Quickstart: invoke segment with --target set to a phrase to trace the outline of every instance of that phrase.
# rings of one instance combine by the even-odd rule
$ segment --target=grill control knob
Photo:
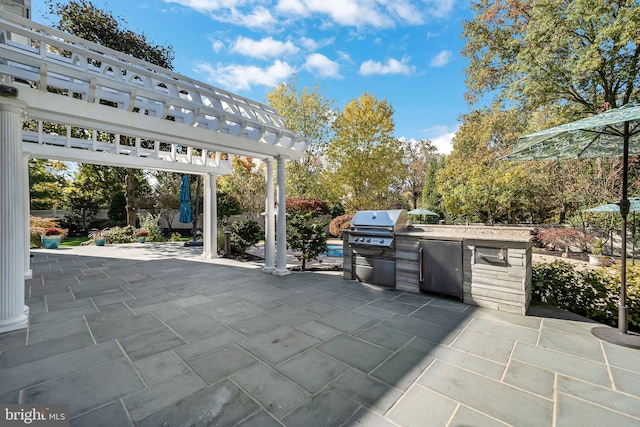
[[[371,240],[369,237],[367,240],[367,243],[370,243],[371,241]]]
[[[384,239],[380,239],[380,244],[384,244]]]

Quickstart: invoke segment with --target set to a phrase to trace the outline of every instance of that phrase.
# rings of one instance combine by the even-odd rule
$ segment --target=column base
[[[29,307],[25,305],[23,313],[20,315],[10,319],[0,320],[0,333],[2,333],[24,329],[28,327]]]
[[[33,278],[33,272],[30,268],[29,270],[25,272],[24,277],[25,280],[29,280]]]
[[[276,268],[276,270],[274,270],[272,274],[278,276],[285,276],[291,274],[291,271],[285,268],[286,269],[282,269]]]
[[[211,254],[212,253],[202,253],[201,256],[203,258],[211,259],[215,259],[220,258],[220,256]]]
[[[272,266],[270,267],[264,266],[262,269],[263,272],[270,273],[274,273],[276,269]]]

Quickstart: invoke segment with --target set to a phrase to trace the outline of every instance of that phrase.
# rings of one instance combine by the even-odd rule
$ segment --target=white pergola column
[[[209,173],[204,176],[204,202],[203,241],[203,257],[212,258],[217,257],[217,211],[216,180],[216,175],[212,173]]]
[[[24,164],[22,153],[22,124],[25,112],[25,104],[5,98],[0,98],[0,333],[27,328],[29,308],[24,304],[25,274],[27,267],[25,263],[25,254],[28,250],[29,240],[25,240],[28,230],[25,232],[26,221],[24,181],[25,177]]]
[[[278,201],[277,224],[276,236],[277,242],[277,251],[276,268],[273,273],[274,275],[283,276],[291,273],[286,266],[286,206],[285,183],[285,160],[281,155],[277,159],[277,171]]]
[[[263,271],[270,273],[275,272],[275,208],[273,166],[273,159],[270,158],[265,159],[266,167],[266,191],[265,210],[266,214],[265,219],[265,242],[264,246],[265,260]]]
[[[24,218],[25,223],[24,228],[25,240],[27,243],[25,246],[25,271],[24,276],[25,280],[31,279],[33,277],[31,265],[30,254],[30,200],[29,177],[29,156],[23,156],[23,170],[24,174],[23,183],[24,198],[23,196],[25,213]]]

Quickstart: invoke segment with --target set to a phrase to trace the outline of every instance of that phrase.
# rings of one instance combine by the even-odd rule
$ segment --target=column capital
[[[0,96],[0,112],[12,112],[21,115],[23,119],[26,118],[26,114],[27,104],[20,100]]]

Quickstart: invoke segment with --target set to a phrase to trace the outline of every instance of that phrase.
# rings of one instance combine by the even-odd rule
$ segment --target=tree
[[[474,100],[483,95],[497,91],[500,97],[516,101],[530,112],[549,104],[562,105],[582,113],[594,113],[603,105],[614,107],[625,104],[637,97],[640,80],[640,4],[635,0],[567,0],[534,2],[530,0],[481,0],[472,4],[475,14],[473,19],[463,24],[466,43],[463,53],[469,58],[467,77],[470,99]]]
[[[420,140],[418,141],[403,141],[405,157],[408,167],[408,172],[405,179],[405,193],[410,201],[410,207],[414,209],[418,207],[418,201],[421,197],[425,185],[426,173],[428,170],[428,165],[433,158],[437,156],[436,149],[429,140]]]
[[[403,161],[402,147],[394,137],[393,107],[385,100],[379,100],[365,92],[362,96],[349,102],[345,107],[343,112],[339,113],[334,123],[335,136],[328,146],[326,158],[325,184],[335,200],[342,200],[347,212],[368,208],[390,208],[389,202],[392,198],[393,190],[401,187],[407,168]]]
[[[175,218],[180,213],[180,190],[182,179],[182,174],[163,171],[154,171],[155,180],[154,191],[154,199],[156,203],[157,213],[167,222],[169,230],[172,231],[172,225]]]
[[[54,209],[63,207],[65,204],[64,191],[68,184],[63,174],[68,169],[64,162],[38,159],[29,159],[29,173],[30,205],[31,209]]]
[[[305,271],[307,261],[317,259],[319,255],[328,250],[327,244],[328,234],[324,231],[327,225],[327,221],[320,221],[318,217],[328,214],[330,210],[328,204],[320,200],[314,199],[307,199],[295,198],[286,200],[286,209],[288,217],[287,226],[287,244],[292,250],[301,252],[300,257],[302,262],[301,269]]]
[[[127,217],[126,204],[125,196],[123,192],[116,192],[113,196],[110,202],[109,208],[107,214],[108,218],[116,222],[120,223],[124,223]]]
[[[48,0],[50,14],[58,17],[58,22],[53,24],[58,29],[148,62],[171,70],[174,56],[171,46],[153,45],[143,33],[136,33],[125,28],[126,22],[123,17],[115,17],[109,12],[98,9],[91,1],[81,0],[73,0],[65,4]],[[136,189],[135,185],[138,180],[137,173],[134,169],[126,169],[125,188],[127,219],[128,225],[135,227],[136,217],[136,210],[135,201]]]
[[[256,218],[265,208],[265,177],[263,165],[254,163],[253,159],[246,157],[235,156],[232,161],[233,169],[233,174],[218,177],[218,184],[220,191],[236,196],[243,212],[254,218]]]
[[[321,94],[319,85],[313,88],[305,87],[298,90],[296,75],[291,81],[281,84],[267,94],[269,104],[277,108],[280,114],[286,118],[287,127],[308,141],[310,145],[302,159],[287,161],[287,179],[286,186],[287,193],[293,197],[326,198],[326,191],[320,182],[320,177],[323,167],[321,160],[332,134],[331,124],[334,114],[333,105],[334,101],[325,97]]]
[[[442,196],[442,201],[446,209],[461,219],[477,222],[518,221],[518,213],[528,210],[529,191],[532,187],[531,163],[513,162],[498,162],[496,153],[500,153],[501,147],[509,147],[515,140],[523,125],[515,112],[503,112],[497,104],[493,109],[488,109],[473,112],[464,117],[463,123],[454,141],[454,149],[437,178],[438,191]]]

